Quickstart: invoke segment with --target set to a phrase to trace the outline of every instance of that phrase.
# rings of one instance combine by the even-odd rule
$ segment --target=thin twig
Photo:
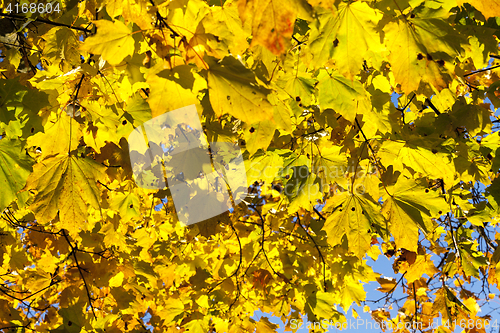
[[[276,271],[275,271],[268,258],[264,247],[265,237],[265,222],[260,212],[254,207],[249,205],[248,207],[252,208],[258,214],[260,218],[262,223],[261,226],[262,232],[261,247],[267,262],[271,269],[275,275],[279,276]]]
[[[240,239],[236,231],[231,221],[231,223],[230,225],[233,231],[237,238],[240,250],[239,257],[239,262],[236,270],[229,276],[223,279],[216,284],[216,285],[209,289],[208,294],[210,293],[227,279],[231,278],[236,275],[237,275],[241,266],[242,262],[242,248]],[[239,283],[237,278],[238,291],[239,289]]]
[[[237,295],[234,300],[230,305],[228,311],[230,311],[232,307],[237,301],[238,300],[241,293],[240,288],[240,283],[238,277],[238,273],[242,264],[243,257],[242,256],[242,247],[241,242],[236,230],[233,225],[232,221],[231,221],[230,225],[237,239],[239,247],[239,262],[237,267],[235,271],[228,277],[230,278],[234,276],[236,276]]]
[[[54,232],[42,230],[35,229],[31,227],[23,225],[20,223],[23,222],[23,223],[26,221],[20,221],[16,219],[12,212],[7,208],[6,213],[2,214],[2,218],[8,222],[12,227],[21,228],[27,230],[48,234],[57,236],[60,235],[60,232]]]
[[[318,215],[321,219],[326,220],[326,218],[322,216],[322,215],[317,209],[313,207],[314,212]]]
[[[407,272],[405,272],[400,278],[394,286],[386,294],[386,295],[375,301],[367,300],[367,302],[377,303],[385,298],[391,297],[396,288],[402,280]]]
[[[456,251],[458,255],[460,260],[460,264],[462,265],[462,259],[461,252],[460,252],[458,244],[456,240],[453,227],[451,223],[451,218],[449,213],[447,213],[447,215],[445,219],[446,220],[448,221],[448,226],[450,227],[450,231],[453,243]]]
[[[491,67],[482,69],[480,70],[474,71],[470,73],[464,75],[464,77],[466,77],[479,73],[487,71],[498,68],[500,67],[500,65],[498,65]]]
[[[67,234],[65,230],[63,228],[62,233],[62,234],[66,240],[71,249],[71,254],[72,254],[75,261],[75,264],[78,270],[83,281],[86,292],[88,299],[94,318],[98,319],[97,318],[94,307],[92,301],[93,300],[90,294],[90,291],[87,283],[83,274],[83,270],[84,270],[80,265],[77,258],[76,253],[78,251],[77,247],[73,246],[73,245],[69,239]]]
[[[75,92],[73,97],[72,110],[72,117],[74,120],[75,114],[76,104],[77,96],[78,96],[81,85],[85,76],[85,74],[82,74],[82,75],[79,82],[75,88]],[[72,122],[70,119],[70,125],[69,138],[68,155],[70,154],[71,150],[72,129]]]
[[[89,29],[78,27],[73,26],[44,19],[40,18],[35,18],[34,21],[37,22],[44,23],[56,26],[60,26],[69,28],[71,29],[89,33],[92,31]],[[5,17],[6,17],[18,20],[25,20],[28,18],[18,15],[12,14],[0,13],[0,16]]]
[[[355,119],[356,125],[357,125],[363,137],[369,148],[372,153],[374,160],[374,164],[380,176],[380,179],[385,191],[388,195],[392,197],[393,196],[389,193],[385,184],[382,180],[382,174],[378,166],[375,152],[370,144],[357,119],[356,117]],[[356,170],[353,171],[356,172]]]
[[[416,96],[416,95],[414,92],[413,95],[408,102],[403,108],[395,108],[400,111],[401,111],[402,115],[402,119],[404,125],[405,123],[404,116],[406,108],[407,108]]]
[[[417,298],[415,284],[415,282],[412,283],[413,289],[414,299],[415,305],[415,309],[414,318],[413,322],[418,322],[418,315]]]
[[[318,252],[323,264],[323,274],[324,292],[328,291],[327,290],[326,279],[326,265],[325,260],[321,251],[313,237],[310,235],[301,223],[300,218],[298,213],[296,213],[297,219],[298,220],[297,222],[299,226],[303,229],[306,234],[313,243],[314,244],[316,249]]]

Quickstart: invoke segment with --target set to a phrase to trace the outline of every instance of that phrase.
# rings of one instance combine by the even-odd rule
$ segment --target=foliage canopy
[[[364,304],[376,322],[422,322],[424,332],[451,332],[453,327],[430,327],[435,318],[452,321],[474,320],[474,332],[483,332],[488,315],[479,312],[480,306],[498,296],[488,290],[500,282],[500,234],[496,232],[500,214],[500,139],[494,109],[500,107],[498,73],[500,22],[499,1],[463,0],[391,0],[369,1],[314,0],[148,0],[61,0],[61,13],[7,13],[8,2],[2,0],[0,24],[0,183],[2,187],[0,199],[0,330],[50,332],[143,332],[151,325],[154,332],[272,332],[278,328],[265,317],[257,321],[251,317],[258,308],[282,319],[284,327],[292,329],[291,320],[306,314],[309,321],[330,320],[343,323],[353,303]],[[178,222],[168,189],[155,190],[138,187],[132,175],[141,165],[131,165],[127,137],[136,128],[156,116],[192,104],[196,106],[208,141],[232,142],[243,150],[250,194],[245,203],[224,214],[187,227]],[[387,307],[367,302],[363,284],[377,280],[388,301],[398,287],[406,296],[392,305],[400,311],[392,316]],[[367,258],[394,257],[394,277],[381,277]],[[482,290],[470,288],[473,281],[483,281]],[[166,137],[180,134],[165,128]],[[397,96],[398,108],[390,101]]]

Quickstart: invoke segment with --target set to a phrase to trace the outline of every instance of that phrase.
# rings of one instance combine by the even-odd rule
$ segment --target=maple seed
[[[422,60],[424,57],[420,52],[417,56],[418,61],[419,60]]]
[[[249,131],[250,133],[254,133],[255,132],[255,128],[253,127],[251,127]]]

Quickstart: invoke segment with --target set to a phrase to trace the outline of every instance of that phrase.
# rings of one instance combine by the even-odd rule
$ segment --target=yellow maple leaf
[[[37,221],[41,223],[46,223],[55,218],[59,211],[59,221],[57,222],[61,228],[68,229],[70,233],[74,234],[78,232],[79,227],[87,220],[88,210],[88,206],[99,209],[100,205],[100,192],[97,186],[97,179],[105,167],[88,158],[80,158],[73,155],[58,155],[48,158],[36,164],[33,169],[33,173],[28,178],[25,189],[33,190],[36,192],[34,200],[30,207],[37,217]]]

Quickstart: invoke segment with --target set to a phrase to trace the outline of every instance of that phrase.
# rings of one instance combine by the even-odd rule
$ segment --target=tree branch
[[[413,95],[408,102],[403,108],[395,108],[398,110],[402,113],[402,118],[403,124],[405,124],[404,115],[406,109],[410,104],[416,96],[416,95],[414,92]]]
[[[326,221],[325,217],[323,217],[321,213],[315,208],[313,206],[313,211],[322,219]]]
[[[391,296],[395,290],[396,288],[402,280],[407,272],[405,272],[400,278],[397,282],[386,295],[377,300],[373,301],[369,300],[366,301],[368,302],[377,303],[385,298],[387,298]]]
[[[2,214],[2,218],[8,222],[11,226],[17,228],[21,228],[24,230],[36,231],[37,232],[48,234],[56,236],[60,235],[59,232],[54,232],[42,230],[35,229],[31,227],[27,226],[21,224],[21,222],[26,222],[24,221],[20,221],[16,219],[12,212],[10,212],[9,208],[6,209],[7,213]]]
[[[73,26],[48,20],[40,18],[36,18],[35,17],[34,22],[38,22],[52,25],[57,26],[66,27],[71,29],[89,33],[92,31],[89,29],[78,27]],[[20,15],[1,13],[0,12],[0,16],[18,20],[26,20],[29,19]]]
[[[63,228],[62,230],[62,234],[66,240],[71,249],[71,254],[72,254],[75,261],[75,264],[78,270],[83,281],[86,292],[88,299],[94,318],[97,319],[92,301],[93,299],[90,294],[90,291],[87,283],[83,274],[84,269],[81,267],[76,255],[77,249],[78,251],[77,247],[73,246],[73,245],[69,239],[67,234],[65,230]]]
[[[480,70],[474,71],[470,73],[464,75],[464,78],[475,74],[491,70],[495,69],[500,67],[500,65],[498,65],[491,67],[482,69]]]
[[[234,300],[230,305],[228,311],[230,311],[232,307],[237,301],[238,300],[241,293],[240,288],[240,283],[238,277],[238,273],[240,269],[242,262],[242,247],[240,239],[233,225],[232,220],[230,224],[230,225],[237,239],[239,247],[239,262],[237,267],[235,271],[227,278],[231,278],[236,275],[237,296]]]

